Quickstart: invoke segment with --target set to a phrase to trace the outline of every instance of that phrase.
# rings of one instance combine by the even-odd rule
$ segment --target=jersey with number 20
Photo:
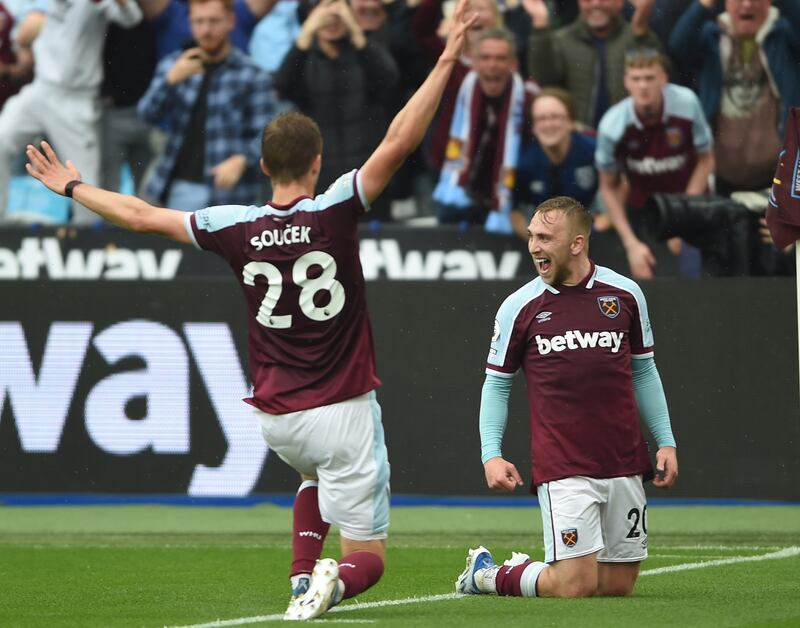
[[[228,262],[242,288],[247,304],[249,323],[249,363],[254,390],[253,396],[245,401],[270,414],[281,414],[336,403],[371,391],[381,384],[376,373],[373,342],[368,315],[356,227],[359,215],[369,209],[357,170],[340,177],[325,193],[312,198],[302,197],[285,206],[269,203],[263,206],[214,206],[187,215],[186,226],[191,238],[199,248],[216,252]]]

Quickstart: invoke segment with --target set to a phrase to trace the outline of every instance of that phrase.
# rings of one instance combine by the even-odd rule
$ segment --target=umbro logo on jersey
[[[546,355],[552,352],[560,352],[566,350],[573,350],[599,347],[604,348],[610,348],[612,353],[616,353],[620,350],[624,336],[624,332],[605,331],[601,332],[594,331],[584,333],[578,330],[571,330],[562,335],[555,335],[549,339],[538,335],[535,338],[539,355]]]
[[[552,317],[552,312],[546,311],[542,311],[535,316],[537,323],[543,323],[550,320],[551,315]]]

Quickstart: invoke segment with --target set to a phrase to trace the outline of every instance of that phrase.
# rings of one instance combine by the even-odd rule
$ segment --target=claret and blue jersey
[[[698,97],[687,87],[669,84],[663,90],[663,106],[662,117],[657,124],[645,126],[636,114],[632,98],[627,98],[613,106],[602,118],[598,131],[598,141],[595,159],[598,170],[610,172],[623,170],[629,179],[630,189],[628,204],[633,209],[642,209],[648,198],[656,193],[684,193],[697,163],[697,155],[712,150],[713,136],[702,110]]]
[[[312,198],[302,197],[285,206],[269,203],[262,206],[214,206],[186,215],[186,230],[197,247],[216,252],[229,263],[245,295],[249,321],[249,364],[255,392],[248,402],[267,413],[280,414],[331,404],[361,395],[381,385],[376,373],[372,334],[369,322],[357,232],[358,216],[369,208],[357,170],[340,177],[325,193]]]
[[[642,435],[632,381],[631,360],[650,358],[653,354],[653,337],[644,296],[636,283],[609,269],[592,263],[590,274],[577,286],[550,286],[538,277],[508,297],[498,310],[486,368],[487,374],[511,378],[521,367],[525,375],[531,419],[533,485],[577,475],[604,478],[650,473],[651,467],[647,447]]]

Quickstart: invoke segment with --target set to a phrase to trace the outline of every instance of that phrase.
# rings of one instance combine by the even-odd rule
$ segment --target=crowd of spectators
[[[386,221],[409,216],[524,237],[531,210],[549,195],[575,195],[594,212],[595,230],[616,229],[636,278],[653,276],[653,256],[641,233],[643,208],[654,194],[724,195],[769,188],[789,108],[800,105],[800,1],[786,0],[471,0],[471,9],[479,15],[461,62],[453,73],[427,141],[403,168],[370,219]],[[382,137],[389,120],[423,79],[442,48],[453,0],[0,0],[0,224],[10,219],[5,213],[11,169],[26,144],[44,136],[75,162],[85,180],[118,190],[122,165],[128,164],[137,192],[152,201],[188,211],[213,203],[261,203],[267,191],[258,164],[260,129],[277,112],[297,108],[317,120],[325,142],[321,188],[364,161]],[[675,237],[667,243],[674,255],[691,255],[693,248]],[[75,204],[70,219],[78,225],[90,222],[90,214]]]

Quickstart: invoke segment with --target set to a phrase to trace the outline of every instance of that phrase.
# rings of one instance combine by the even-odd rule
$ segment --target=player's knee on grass
[[[633,593],[639,570],[639,563],[626,563],[622,564],[604,563],[598,564],[598,582],[597,595],[604,596],[627,596]]]

